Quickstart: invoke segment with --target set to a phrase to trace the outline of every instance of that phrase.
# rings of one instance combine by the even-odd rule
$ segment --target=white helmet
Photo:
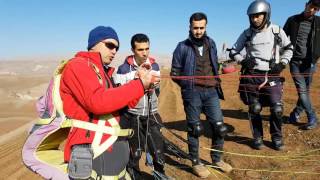
[[[270,5],[267,1],[263,0],[256,0],[250,4],[247,10],[247,14],[249,17],[250,24],[252,28],[259,30],[266,26],[265,25],[270,23],[271,10],[271,6]],[[258,14],[259,13],[264,13],[265,15],[263,23],[258,27],[257,27],[251,23],[250,15]]]

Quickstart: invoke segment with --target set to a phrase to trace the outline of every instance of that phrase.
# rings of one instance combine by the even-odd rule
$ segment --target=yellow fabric
[[[46,136],[38,146],[37,149],[37,151],[51,150],[55,150],[59,149],[60,146],[63,141],[67,138],[70,128],[61,128],[57,130],[53,132],[52,132]]]
[[[125,169],[121,171],[119,175],[115,176],[111,176],[103,175],[101,176],[101,180],[117,180],[123,177],[125,177],[126,180],[131,180],[131,178],[129,174],[127,173],[126,169]],[[98,177],[97,173],[93,170],[92,171],[91,177],[95,179],[99,178]]]
[[[38,151],[36,152],[36,156],[42,161],[46,162],[46,163],[51,165],[52,166],[56,167],[63,171],[65,173],[67,173],[67,163],[64,163],[64,155],[63,151],[59,150],[47,150],[43,151]]]
[[[60,127],[63,128],[72,127],[72,120],[70,119],[66,119],[61,123]]]
[[[38,125],[46,125],[51,123],[54,118],[50,118],[42,119],[41,118],[35,123]]]
[[[38,120],[37,125],[47,125],[51,123],[58,115],[63,118],[60,128],[53,131],[45,137],[43,138],[42,142],[38,146],[35,155],[39,160],[45,163],[58,168],[67,174],[67,165],[64,161],[64,154],[62,145],[64,140],[67,138],[71,125],[70,120],[66,120],[64,117],[62,102],[61,100],[59,91],[61,74],[64,68],[68,61],[62,61],[56,69],[54,73],[53,80],[52,98],[53,108],[51,118],[41,119]]]
[[[60,84],[61,74],[57,75],[56,75],[54,79],[53,92],[52,90],[53,103],[56,110],[59,114],[62,118],[63,117],[65,116],[63,110],[63,105],[60,95]]]
[[[56,69],[55,68],[54,76],[57,75],[62,74],[63,71],[66,65],[69,61],[67,60],[62,60]]]
[[[65,116],[63,110],[63,104],[60,95],[59,88],[60,90],[60,85],[61,73],[62,73],[64,68],[68,62],[68,60],[62,60],[56,69],[54,73],[53,85],[52,94],[53,107],[52,114],[50,118],[43,119],[39,119],[37,123],[35,124],[42,125],[50,124],[57,116],[57,112],[58,112],[60,116],[64,118]]]

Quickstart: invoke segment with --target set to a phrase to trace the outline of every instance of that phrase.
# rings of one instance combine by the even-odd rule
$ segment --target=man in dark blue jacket
[[[210,173],[199,160],[199,138],[204,130],[200,120],[200,113],[202,112],[206,115],[206,119],[210,122],[213,133],[212,140],[212,149],[223,150],[224,138],[227,131],[226,125],[224,125],[222,112],[220,106],[220,99],[224,99],[223,93],[220,84],[220,80],[218,76],[218,63],[216,46],[214,41],[206,35],[207,16],[203,13],[199,12],[193,14],[190,18],[190,25],[189,38],[179,43],[176,48],[173,55],[171,73],[172,79],[180,86],[186,115],[188,138],[189,143],[188,148],[192,159],[193,170],[195,174],[202,178],[206,178]],[[221,160],[222,153],[214,151],[211,155],[214,166],[218,166],[223,172],[230,172],[233,168],[228,164]],[[183,79],[179,76],[187,77]]]
[[[310,96],[310,89],[312,81],[312,77],[316,69],[316,64],[320,56],[320,17],[315,15],[319,11],[320,7],[320,0],[310,0],[306,3],[304,12],[293,16],[289,17],[285,24],[283,29],[289,37],[294,47],[294,52],[292,60],[290,62],[290,71],[294,81],[299,97],[296,106],[290,114],[289,121],[291,123],[298,123],[300,115],[305,110],[307,114],[308,122],[303,128],[307,130],[314,129],[317,125],[317,117],[316,113],[312,107]]]

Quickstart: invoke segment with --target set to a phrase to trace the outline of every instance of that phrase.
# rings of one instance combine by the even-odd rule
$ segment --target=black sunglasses
[[[116,49],[117,52],[119,48],[119,47],[114,44],[110,42],[103,42],[107,48],[111,50]]]

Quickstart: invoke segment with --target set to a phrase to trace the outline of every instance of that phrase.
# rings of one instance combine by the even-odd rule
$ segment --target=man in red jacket
[[[152,75],[146,68],[140,67],[136,74],[136,78],[128,83],[120,87],[115,87],[111,76],[114,70],[113,68],[108,66],[112,61],[119,47],[119,40],[116,32],[110,27],[99,26],[90,31],[88,42],[88,51],[84,52],[78,52],[73,59],[71,59],[65,67],[61,76],[60,93],[63,104],[63,110],[67,118],[72,119],[72,127],[70,131],[66,142],[64,154],[65,160],[68,164],[68,172],[71,179],[102,178],[129,179],[125,169],[129,159],[129,146],[126,138],[133,132],[129,129],[121,129],[126,127],[121,121],[121,110],[127,106],[134,106],[139,98],[140,99],[149,88],[152,83],[160,80]]]

